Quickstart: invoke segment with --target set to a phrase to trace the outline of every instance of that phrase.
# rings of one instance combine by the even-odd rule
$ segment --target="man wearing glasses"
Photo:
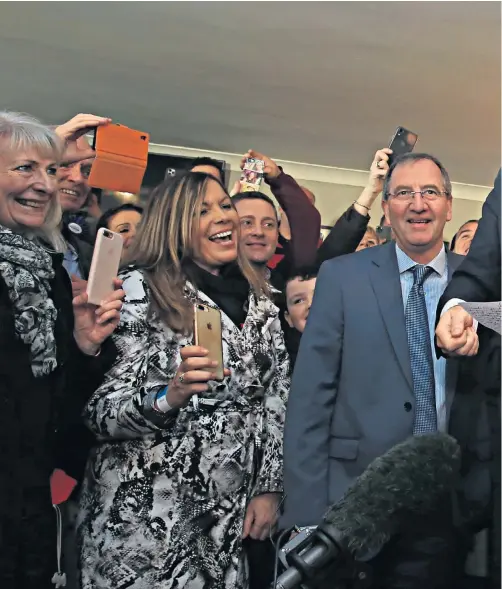
[[[437,159],[427,154],[408,154],[395,159],[389,169],[388,155],[379,151],[373,165],[387,170],[383,190],[383,208],[387,222],[392,226],[395,241],[326,262],[319,273],[315,295],[297,359],[287,410],[284,447],[285,507],[283,527],[317,525],[328,507],[337,502],[348,488],[373,460],[409,436],[446,430],[455,384],[456,368],[448,359],[437,358],[433,348],[436,307],[451,275],[463,258],[445,250],[442,231],[452,215],[451,183],[447,171]],[[406,528],[373,559],[375,587],[418,589],[443,589],[458,587],[464,552],[453,527],[451,509],[448,498],[436,513],[405,519]]]

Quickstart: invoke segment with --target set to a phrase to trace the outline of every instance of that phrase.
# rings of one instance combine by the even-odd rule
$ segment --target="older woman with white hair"
[[[63,441],[57,437],[66,420],[73,421],[116,357],[116,350],[109,337],[118,323],[123,294],[120,287],[97,308],[87,303],[87,295],[83,294],[72,300],[70,280],[62,266],[64,244],[58,229],[62,215],[57,196],[57,170],[65,149],[64,142],[58,134],[32,117],[10,112],[0,112],[0,529],[0,586],[6,588],[41,589],[52,586],[51,579],[56,568],[56,518],[51,501],[49,480],[56,463],[56,456]],[[61,581],[56,574],[53,582]],[[71,131],[64,138],[71,139]]]

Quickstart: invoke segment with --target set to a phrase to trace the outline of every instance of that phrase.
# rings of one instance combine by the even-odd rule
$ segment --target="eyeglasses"
[[[449,196],[449,192],[445,191],[439,191],[431,188],[420,191],[401,190],[394,194],[388,193],[385,195],[388,197],[392,197],[397,200],[402,201],[409,201],[413,200],[416,194],[420,194],[423,199],[427,201],[435,201],[443,195]]]

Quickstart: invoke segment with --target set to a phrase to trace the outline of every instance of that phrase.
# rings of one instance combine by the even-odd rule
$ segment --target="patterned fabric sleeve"
[[[264,438],[262,452],[262,460],[258,470],[258,476],[252,494],[254,496],[265,493],[281,493],[283,489],[283,437],[286,407],[290,386],[290,372],[289,359],[286,349],[283,333],[278,316],[269,327],[272,338],[275,355],[275,373],[267,389],[264,402],[265,408]]]
[[[142,273],[133,270],[124,272],[121,276],[126,295],[121,313],[120,323],[113,337],[118,350],[118,356],[114,364],[106,375],[102,384],[88,402],[84,414],[87,425],[99,439],[133,439],[157,432],[173,425],[176,418],[176,412],[155,415],[151,407],[155,392],[168,383],[175,369],[175,359],[168,354],[171,349],[173,355],[177,348],[168,348],[168,351],[160,351],[148,329],[147,316],[149,303]]]

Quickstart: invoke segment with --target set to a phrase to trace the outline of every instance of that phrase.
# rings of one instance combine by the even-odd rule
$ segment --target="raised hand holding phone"
[[[89,114],[79,114],[74,117],[65,123],[56,127],[55,132],[66,142],[76,141],[80,137],[88,133],[97,127],[109,124],[112,120],[110,118]]]
[[[98,116],[90,114],[79,114],[74,117],[65,123],[56,127],[55,132],[66,143],[66,148],[63,157],[63,163],[68,164],[74,163],[95,157],[95,150],[88,144],[87,140],[79,140],[91,131],[101,126],[107,125],[111,122],[110,118]]]
[[[394,159],[401,155],[412,152],[418,140],[418,135],[403,127],[397,127],[394,135],[389,145],[389,148],[392,152],[389,158],[389,166],[393,164]]]
[[[375,153],[370,169],[368,183],[366,187],[373,195],[377,196],[382,192],[385,179],[388,173],[391,164],[389,163],[393,153],[392,149],[388,148],[382,148]]]
[[[246,159],[242,169],[242,172],[240,180],[241,186],[241,192],[259,191],[263,177],[264,161],[251,157]]]
[[[367,184],[358,198],[354,203],[353,207],[361,216],[368,216],[370,210],[373,204],[383,189],[384,181],[389,169],[389,158],[392,154],[392,150],[388,148],[384,148],[376,151],[371,165]]]
[[[267,182],[276,178],[282,173],[279,167],[276,162],[266,155],[256,151],[251,148],[243,157],[241,161],[241,169],[244,169],[247,160],[250,159],[260,160],[263,164],[262,172],[264,177]]]

